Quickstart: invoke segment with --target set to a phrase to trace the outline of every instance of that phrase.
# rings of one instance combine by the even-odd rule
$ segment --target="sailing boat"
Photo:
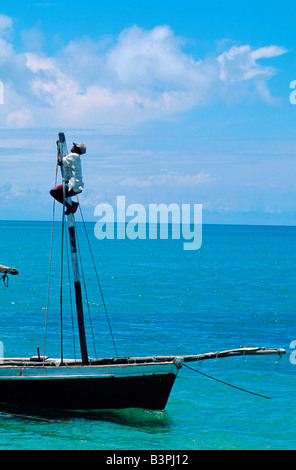
[[[80,409],[135,408],[164,409],[168,400],[172,388],[179,371],[184,363],[212,359],[245,355],[285,354],[285,349],[259,347],[255,348],[245,348],[194,355],[157,356],[145,357],[120,357],[91,359],[88,354],[84,320],[83,306],[78,259],[76,245],[75,218],[72,212],[68,216],[68,226],[73,274],[81,359],[64,359],[62,352],[59,359],[41,355],[37,347],[37,356],[13,358],[3,358],[0,362],[0,403],[23,405],[62,409]],[[65,156],[67,152],[66,140],[64,133],[59,133],[59,151],[61,156]]]

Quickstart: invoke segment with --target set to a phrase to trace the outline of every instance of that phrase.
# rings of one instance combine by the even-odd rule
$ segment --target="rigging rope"
[[[110,333],[112,339],[113,345],[115,352],[117,358],[118,356],[117,348],[116,346],[114,336],[112,330],[110,321],[104,297],[96,267],[92,250],[89,238],[87,232],[85,223],[81,208],[81,206],[79,203],[79,208],[81,217],[83,224],[90,252],[94,268],[95,273],[101,296],[104,309],[108,324]],[[77,195],[77,199],[79,202],[79,199]]]
[[[48,317],[49,297],[50,284],[51,276],[52,253],[53,241],[54,226],[55,210],[55,200],[53,197],[53,207],[52,222],[51,235],[50,252],[49,267],[48,284],[47,295],[46,314],[45,325],[44,346],[43,361],[44,363],[46,345],[47,329]],[[54,187],[56,187],[57,182],[58,168],[58,161],[56,164],[55,183]]]
[[[9,274],[11,272],[11,268],[10,270],[3,274],[1,278],[1,281],[2,279],[4,284],[7,288],[9,284],[9,278],[7,274]]]
[[[67,262],[68,272],[69,292],[70,306],[71,314],[72,330],[73,340],[74,358],[76,363],[76,352],[75,333],[74,323],[73,306],[72,298],[71,279],[70,270],[69,253],[68,238],[66,235],[66,242]]]
[[[218,379],[211,376],[195,369],[183,363],[183,367],[184,366],[193,371],[206,377],[221,383],[228,386],[245,392],[251,394],[264,398],[268,399],[272,399],[271,398],[264,395],[259,394],[251,391],[249,391],[240,387],[235,386],[231,384]]]
[[[79,243],[77,229],[75,220],[74,219],[76,238],[77,244],[79,257],[81,269],[82,276],[85,294],[86,298],[86,302],[88,310],[89,319],[93,342],[94,351],[96,359],[98,358],[97,356],[95,344],[94,334],[92,324],[91,316],[90,312],[89,303],[87,292],[85,279],[82,260]]]
[[[63,201],[62,222],[62,228],[61,247],[61,251],[60,272],[60,340],[61,360],[61,364],[63,364],[63,301],[63,261],[64,241],[65,219],[65,182],[63,172],[62,170],[63,180]]]
[[[60,340],[61,356],[61,364],[63,364],[63,320],[62,316],[63,310],[63,271],[64,241],[65,219],[65,181],[63,175],[63,205],[62,226],[61,249],[60,274],[60,326],[61,336]],[[53,197],[52,225],[51,230],[50,252],[47,297],[45,324],[44,343],[43,362],[44,364],[45,357],[47,334],[48,319],[50,286],[51,278],[52,257],[53,245],[54,222],[55,218],[55,200]],[[105,301],[101,285],[97,271],[92,250],[85,223],[80,204],[79,203],[79,208],[91,256],[94,269],[102,300],[103,305],[109,328],[116,356],[118,358],[118,354]],[[77,236],[77,243],[80,261],[87,304],[91,329],[92,333],[95,355],[97,358],[93,331],[89,306],[89,302],[87,296],[86,286],[80,250]],[[73,338],[75,361],[76,359],[76,355],[73,319],[72,302],[68,250],[68,244],[67,247],[67,257],[68,273],[70,288],[70,294],[71,312],[72,322]],[[8,287],[8,278],[6,272],[2,277],[4,284]],[[56,187],[57,183],[58,167],[58,160],[56,164],[55,182],[54,186]],[[75,230],[77,235],[76,222],[75,224]],[[67,243],[67,235],[66,237],[66,245]],[[79,201],[78,196],[77,199]]]

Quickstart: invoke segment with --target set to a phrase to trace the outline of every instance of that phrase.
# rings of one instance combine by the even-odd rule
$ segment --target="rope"
[[[47,299],[46,310],[45,327],[44,344],[44,348],[43,359],[44,357],[45,359],[46,340],[47,334],[48,311],[49,303],[49,294],[50,286],[51,272],[52,256],[53,238],[54,228],[55,208],[55,199],[53,199],[53,208],[52,221],[51,238],[50,249],[49,270],[48,280]],[[54,186],[55,188],[57,183],[58,165],[58,161],[56,164],[55,182]],[[43,360],[43,364],[44,362],[44,358]]]
[[[112,330],[110,321],[104,297],[96,267],[92,250],[89,238],[87,232],[86,227],[81,208],[81,206],[79,203],[79,208],[87,240],[94,268],[95,273],[101,296],[104,309],[108,324],[110,333],[112,339],[113,345],[115,352],[117,358],[118,354],[115,342],[114,336]],[[78,201],[79,201],[78,195],[77,197]]]
[[[62,231],[61,248],[61,252],[60,275],[60,338],[61,360],[61,366],[63,363],[63,307],[62,303],[63,297],[63,261],[64,241],[65,219],[65,207],[66,203],[65,184],[64,170],[63,165],[63,159],[61,162],[62,186],[63,192],[63,200],[62,223]],[[60,154],[63,158],[64,155],[61,155],[60,146],[58,146],[58,157]],[[68,154],[67,150],[66,143],[64,149]]]
[[[8,274],[12,271],[10,270],[8,271],[2,275],[1,280],[3,280],[3,282],[6,288],[7,286],[8,288],[9,283],[9,279]]]
[[[89,306],[89,302],[87,292],[85,278],[84,273],[82,260],[79,242],[78,237],[77,229],[75,219],[74,220],[75,228],[76,238],[78,250],[79,257],[81,269],[82,276],[84,289],[85,294],[86,298],[86,303],[87,305],[89,318],[91,331],[92,334],[93,344],[95,356],[97,358],[94,335],[91,318],[90,310]]]
[[[61,364],[63,364],[63,262],[65,219],[65,182],[63,168],[61,165],[63,184],[63,202],[62,225],[61,250],[60,273],[60,324],[61,336],[60,340],[61,356]],[[48,319],[49,301],[49,297],[51,274],[54,226],[55,210],[55,199],[53,199],[53,213],[52,218],[51,241],[50,248],[49,271],[48,279],[47,300],[46,310],[44,342],[43,365],[44,365],[46,345]],[[103,294],[94,259],[81,208],[80,203],[79,206],[80,212],[93,264],[104,308],[116,356],[118,357],[118,354],[108,314],[106,305]],[[93,331],[89,306],[89,302],[87,296],[86,286],[81,257],[80,249],[77,236],[77,243],[84,286],[88,309],[90,323],[95,353],[96,357],[96,351]],[[74,354],[76,360],[75,341],[74,336],[73,317],[72,306],[71,285],[70,287],[70,298],[71,306],[72,328],[73,332]],[[6,272],[2,277],[4,284],[8,286],[8,278]],[[69,282],[70,285],[69,259],[68,254],[68,244],[67,247],[67,258]],[[57,184],[58,160],[56,165],[55,188]],[[76,223],[75,225],[75,230],[77,234]],[[58,156],[59,154],[59,148],[58,150]],[[67,242],[67,236],[66,238],[66,244]]]
[[[63,165],[61,165],[63,184],[63,201],[62,222],[62,228],[61,249],[61,253],[60,274],[60,338],[61,360],[61,366],[63,363],[63,302],[62,304],[63,298],[63,262],[64,242],[65,220],[65,182],[63,169]]]
[[[264,395],[259,394],[233,385],[231,384],[218,379],[199,371],[185,364],[182,365],[193,371],[206,377],[231,387],[245,392],[251,394],[264,398],[268,399],[272,399],[271,398]]]
[[[70,270],[69,253],[68,238],[66,235],[66,245],[67,259],[68,275],[69,289],[70,309],[71,313],[72,331],[73,341],[74,357],[76,363],[76,352],[75,333],[74,323],[73,306],[72,298],[71,279]]]
[[[33,420],[42,421],[56,423],[65,423],[67,422],[63,421],[52,419],[43,418],[39,417],[13,413],[8,412],[0,411],[0,415],[4,415],[9,416],[20,418],[29,419]]]

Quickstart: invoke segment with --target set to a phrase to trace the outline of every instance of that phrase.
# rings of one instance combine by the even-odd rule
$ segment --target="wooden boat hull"
[[[62,409],[89,409],[132,408],[164,409],[179,369],[180,365],[174,362],[157,364],[132,364],[107,366],[53,367],[0,367],[0,403],[13,404]]]

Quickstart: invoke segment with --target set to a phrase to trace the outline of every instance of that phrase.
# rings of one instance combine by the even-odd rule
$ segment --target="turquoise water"
[[[207,361],[191,366],[218,379],[271,398],[265,399],[223,385],[184,367],[179,373],[165,411],[135,410],[111,410],[69,413],[41,410],[29,413],[34,419],[17,416],[20,412],[0,414],[0,449],[82,449],[113,450],[278,449],[296,449],[295,365],[290,363],[290,342],[296,340],[295,315],[295,290],[296,270],[295,241],[296,229],[292,227],[234,226],[203,226],[203,244],[199,251],[184,251],[182,240],[97,240],[94,235],[94,223],[86,223],[87,229],[119,355],[195,354],[244,346],[284,347],[288,354],[277,363],[277,356],[237,358]],[[6,357],[36,355],[37,345],[43,355],[51,227],[51,222],[1,222],[1,264],[12,265],[19,269],[19,276],[11,277],[8,289],[0,282],[1,310],[0,336]],[[97,356],[114,356],[114,350],[93,269],[83,225],[78,222],[78,230]],[[57,358],[60,353],[59,323],[60,245],[61,225],[55,225],[46,344],[46,354]],[[72,346],[72,325],[66,262],[64,268],[64,357],[73,357],[79,350],[76,336],[76,351]],[[88,332],[89,354],[93,357],[92,335]],[[88,312],[85,308],[87,332],[89,328]]]

